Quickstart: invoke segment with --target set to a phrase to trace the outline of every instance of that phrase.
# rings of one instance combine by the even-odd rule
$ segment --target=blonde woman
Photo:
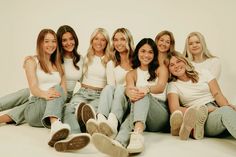
[[[172,131],[179,135],[182,140],[186,140],[189,136],[193,128],[193,135],[195,139],[203,138],[205,130],[205,135],[211,136],[215,136],[221,134],[224,130],[228,130],[233,137],[236,138],[236,124],[234,120],[236,118],[236,114],[235,107],[229,103],[222,93],[218,84],[214,76],[207,70],[195,71],[193,65],[181,54],[176,52],[171,55],[169,59],[169,70],[171,74],[172,78],[172,82],[169,83],[168,88],[168,100],[169,104],[170,112],[174,115],[172,119],[177,121],[173,127]],[[199,122],[199,112],[204,115],[202,120]],[[203,109],[200,110],[196,110],[196,106]],[[207,118],[208,112],[209,114]]]
[[[119,28],[113,33],[112,40],[113,44],[112,45],[112,51],[114,56],[113,60],[109,61],[107,65],[108,77],[108,84],[102,91],[98,107],[97,116],[97,120],[91,119],[86,124],[88,132],[92,134],[95,132],[99,132],[109,137],[113,138],[116,136],[119,123],[121,125],[123,121],[123,117],[129,108],[128,101],[124,93],[126,84],[125,79],[126,75],[132,68],[131,64],[134,47],[133,39],[129,30],[125,28]]]
[[[212,75],[218,80],[219,80],[221,71],[221,64],[219,58],[211,54],[207,47],[204,36],[201,33],[197,32],[191,32],[187,37],[186,39],[185,46],[184,50],[183,55],[190,60],[196,69],[197,71],[201,71],[202,69],[209,70]]]
[[[92,34],[90,38],[90,44],[85,60],[83,68],[83,75],[81,83],[81,87],[73,96],[70,102],[67,106],[65,112],[65,116],[68,116],[72,121],[76,120],[73,117],[75,113],[78,121],[77,126],[73,125],[74,128],[80,128],[82,132],[85,132],[85,125],[87,121],[91,118],[95,118],[95,112],[97,111],[98,105],[99,100],[102,89],[107,85],[107,73],[106,68],[107,64],[111,57],[109,36],[107,32],[104,28],[97,28]]]

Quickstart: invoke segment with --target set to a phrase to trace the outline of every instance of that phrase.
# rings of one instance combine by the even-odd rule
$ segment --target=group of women
[[[205,136],[217,136],[226,130],[236,139],[236,109],[224,96],[217,82],[219,78],[221,69],[219,59],[211,54],[207,48],[203,35],[198,32],[193,32],[188,35],[183,55],[175,50],[175,40],[173,34],[169,31],[163,31],[157,34],[155,41],[150,38],[144,38],[139,41],[135,48],[133,38],[129,30],[125,28],[119,28],[114,31],[111,41],[107,32],[104,28],[98,28],[92,33],[87,54],[84,58],[77,52],[79,41],[74,29],[67,25],[62,25],[56,33],[50,29],[42,29],[38,36],[35,56],[25,57],[24,66],[28,82],[29,88],[18,91],[0,98],[0,111],[11,109],[9,112],[0,116],[0,123],[14,123],[18,125],[25,122],[34,127],[45,127],[51,129],[49,137],[48,145],[59,151],[68,151],[81,149],[88,145],[91,139],[97,149],[105,154],[125,157],[133,153],[141,153],[144,149],[144,138],[142,134],[145,131],[158,132],[170,130],[173,136],[179,136],[183,140],[187,140],[190,136],[196,139],[201,139]],[[81,83],[78,91],[73,92],[77,82]]]

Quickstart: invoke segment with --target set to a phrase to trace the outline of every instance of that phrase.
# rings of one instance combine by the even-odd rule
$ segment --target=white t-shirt
[[[168,84],[167,93],[167,94],[172,93],[178,94],[181,105],[188,107],[194,105],[204,105],[215,100],[212,95],[208,84],[210,81],[214,79],[214,78],[208,70],[201,70],[199,73],[199,79],[198,83],[192,83],[192,81],[191,80],[186,82],[179,80],[178,80],[175,82],[171,82]]]
[[[77,64],[77,67],[78,65],[80,69],[78,71],[75,67],[73,63],[73,60],[72,59],[64,58],[64,65],[63,63],[65,70],[65,74],[67,89],[67,91],[73,91],[75,87],[77,82],[81,80],[82,76],[83,60],[82,56],[81,55],[80,60]]]
[[[126,79],[125,81],[126,75],[128,72],[128,71],[124,69],[119,65],[115,67],[114,63],[113,61],[109,61],[107,64],[107,69],[106,67],[107,75],[107,84],[112,85],[121,85],[125,86],[126,84]]]
[[[107,83],[106,74],[106,70],[105,66],[101,63],[102,58],[97,56],[94,56],[91,63],[88,66],[87,72],[83,75],[83,76],[82,84],[88,85],[94,87],[100,88],[104,88]]]
[[[147,81],[150,76],[149,72],[147,71],[149,70],[145,71],[144,71],[139,68],[137,68],[137,74],[136,87],[143,87],[156,85],[158,81],[158,77],[156,77],[156,79],[152,81]],[[163,93],[155,94],[151,93],[152,96],[158,98],[159,100],[166,101],[166,87]]]
[[[200,63],[196,63],[192,61],[192,63],[198,72],[204,69],[209,70],[210,72],[213,76],[215,78],[218,80],[219,80],[221,72],[221,64],[219,58],[215,57],[213,58],[209,58],[204,61]]]

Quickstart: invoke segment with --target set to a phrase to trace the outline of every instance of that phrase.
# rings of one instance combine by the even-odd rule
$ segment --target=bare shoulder
[[[24,63],[23,67],[25,68],[32,67],[36,67],[37,63],[36,65],[36,57],[34,56],[27,56],[26,58],[25,56]]]
[[[136,69],[132,69],[134,70],[130,70],[127,74],[127,77],[135,77],[136,75]]]

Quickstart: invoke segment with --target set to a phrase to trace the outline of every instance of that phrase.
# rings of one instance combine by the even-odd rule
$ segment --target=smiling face
[[[69,32],[67,32],[63,34],[62,37],[62,46],[65,52],[68,53],[72,53],[73,49],[74,51],[75,45],[75,41],[71,33]]]
[[[166,35],[161,36],[157,42],[157,47],[160,53],[167,53],[168,52],[170,48],[171,42],[170,36],[165,34]]]
[[[128,51],[126,45],[127,45],[127,41],[124,34],[120,32],[117,32],[114,36],[113,41],[114,49],[115,47],[116,51],[121,52],[119,53],[126,52]]]
[[[171,74],[179,78],[180,77],[182,77],[186,75],[185,73],[186,71],[186,66],[185,62],[181,60],[174,56],[172,56],[169,63],[169,70]]]
[[[100,52],[104,53],[107,43],[107,41],[104,35],[100,33],[99,33],[93,38],[92,42],[92,46],[95,52],[101,53]]]
[[[48,55],[54,54],[52,53],[56,50],[57,46],[57,41],[54,35],[50,33],[47,33],[44,38],[43,42],[43,46],[41,47],[43,47],[43,51]]]
[[[153,50],[150,45],[146,44],[145,44],[141,47],[140,48],[138,52],[138,58],[141,64],[141,66],[148,66],[149,64],[150,63],[151,63],[154,57],[154,53]]]
[[[203,48],[201,43],[199,39],[196,35],[189,37],[188,44],[190,53],[194,56],[200,56],[202,54],[202,50]]]

